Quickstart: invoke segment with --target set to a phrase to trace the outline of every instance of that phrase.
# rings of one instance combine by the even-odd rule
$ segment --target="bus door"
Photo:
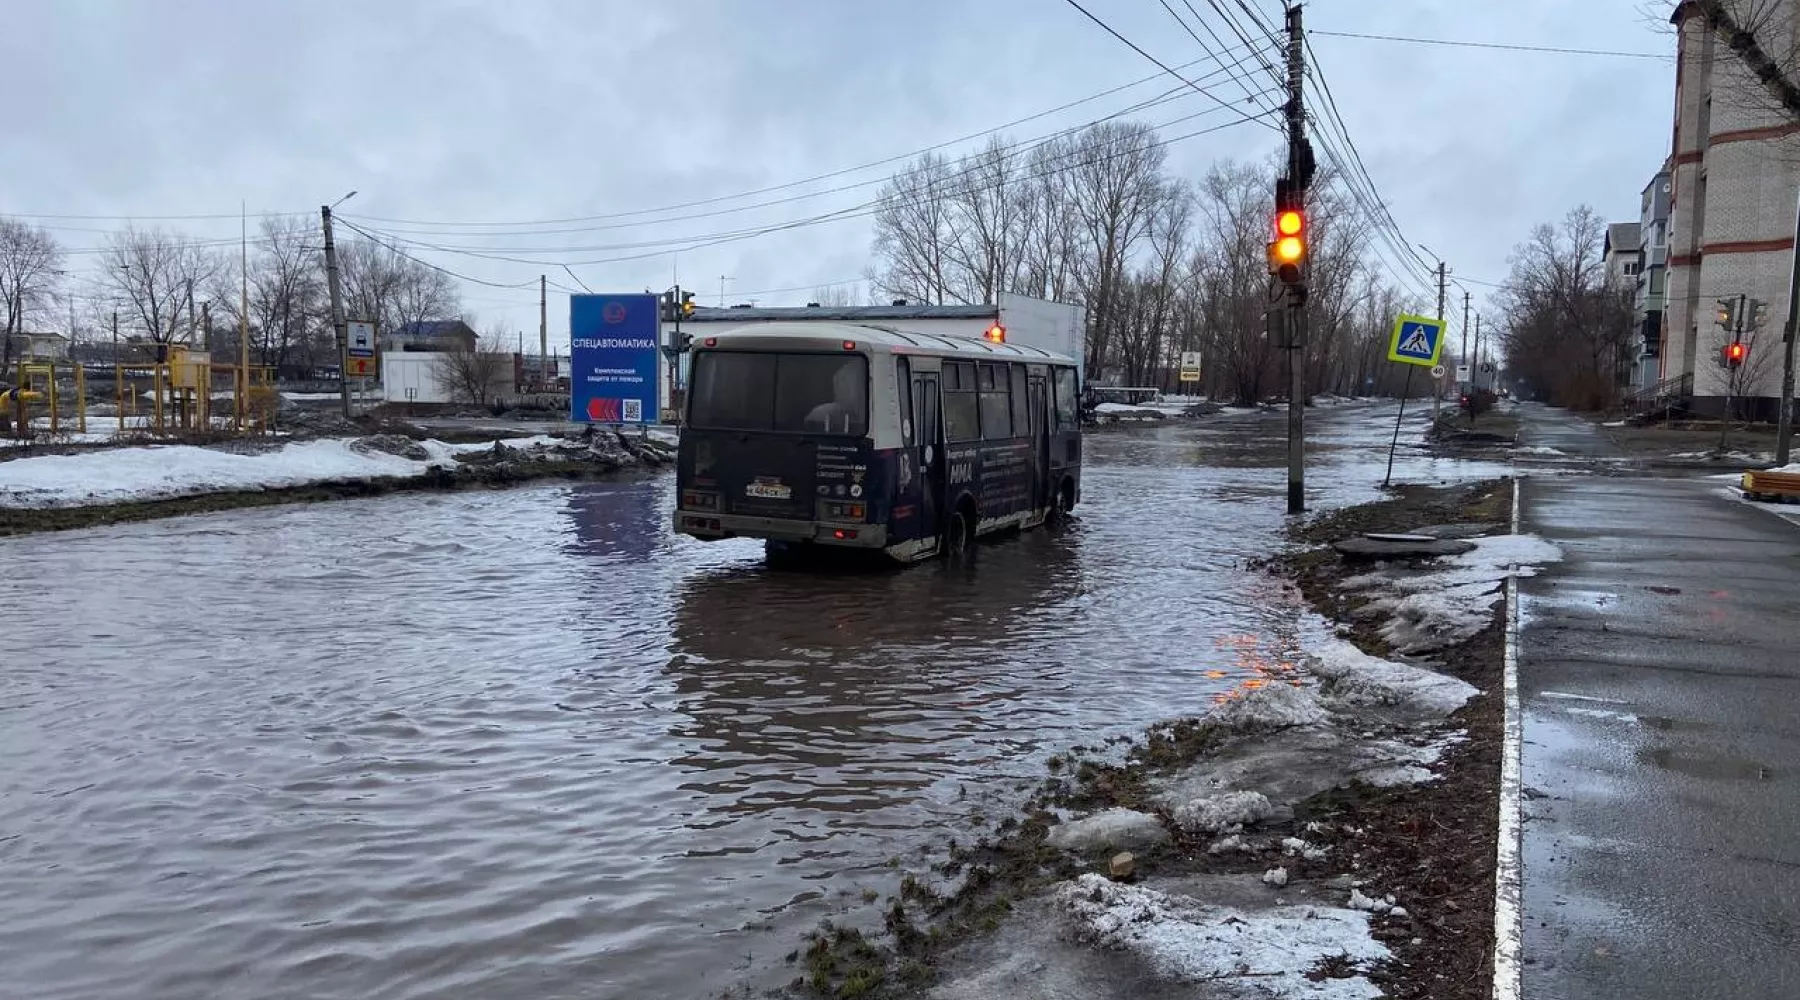
[[[914,410],[918,430],[916,444],[921,475],[919,537],[927,538],[939,535],[942,529],[942,513],[947,485],[945,476],[946,460],[940,415],[939,374],[921,372],[914,377]]]
[[[1051,477],[1050,461],[1051,419],[1049,411],[1046,378],[1033,374],[1029,379],[1028,388],[1029,409],[1028,418],[1031,436],[1032,460],[1031,493],[1033,510],[1041,510],[1049,506],[1051,499]]]

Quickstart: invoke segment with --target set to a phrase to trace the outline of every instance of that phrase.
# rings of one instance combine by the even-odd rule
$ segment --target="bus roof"
[[[732,331],[706,334],[705,341],[716,341],[717,347],[780,348],[784,346],[816,346],[814,342],[833,344],[850,341],[881,353],[945,355],[971,359],[1006,360],[1072,365],[1076,363],[1073,358],[1032,346],[991,342],[984,339],[904,330],[873,324],[814,322],[768,322]]]

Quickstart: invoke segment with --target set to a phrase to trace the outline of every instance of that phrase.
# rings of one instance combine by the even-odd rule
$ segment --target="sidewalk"
[[[1720,496],[1716,481],[1581,477],[1525,480],[1521,526],[1562,546],[1565,561],[1522,583],[1521,693],[1523,717],[1525,1000],[1678,1000],[1800,997],[1800,527]]]

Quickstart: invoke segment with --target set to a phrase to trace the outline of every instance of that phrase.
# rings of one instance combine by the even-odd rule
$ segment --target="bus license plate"
[[[745,488],[746,496],[766,499],[787,500],[792,498],[792,491],[789,486],[779,483],[758,481],[748,484]]]

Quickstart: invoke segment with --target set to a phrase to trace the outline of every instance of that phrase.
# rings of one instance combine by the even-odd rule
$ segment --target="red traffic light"
[[[1747,346],[1741,342],[1734,342],[1726,348],[1727,359],[1733,363],[1741,363],[1745,358],[1747,354]]]
[[[1304,218],[1300,212],[1292,209],[1278,212],[1276,224],[1278,234],[1285,237],[1301,235],[1304,225]]]

